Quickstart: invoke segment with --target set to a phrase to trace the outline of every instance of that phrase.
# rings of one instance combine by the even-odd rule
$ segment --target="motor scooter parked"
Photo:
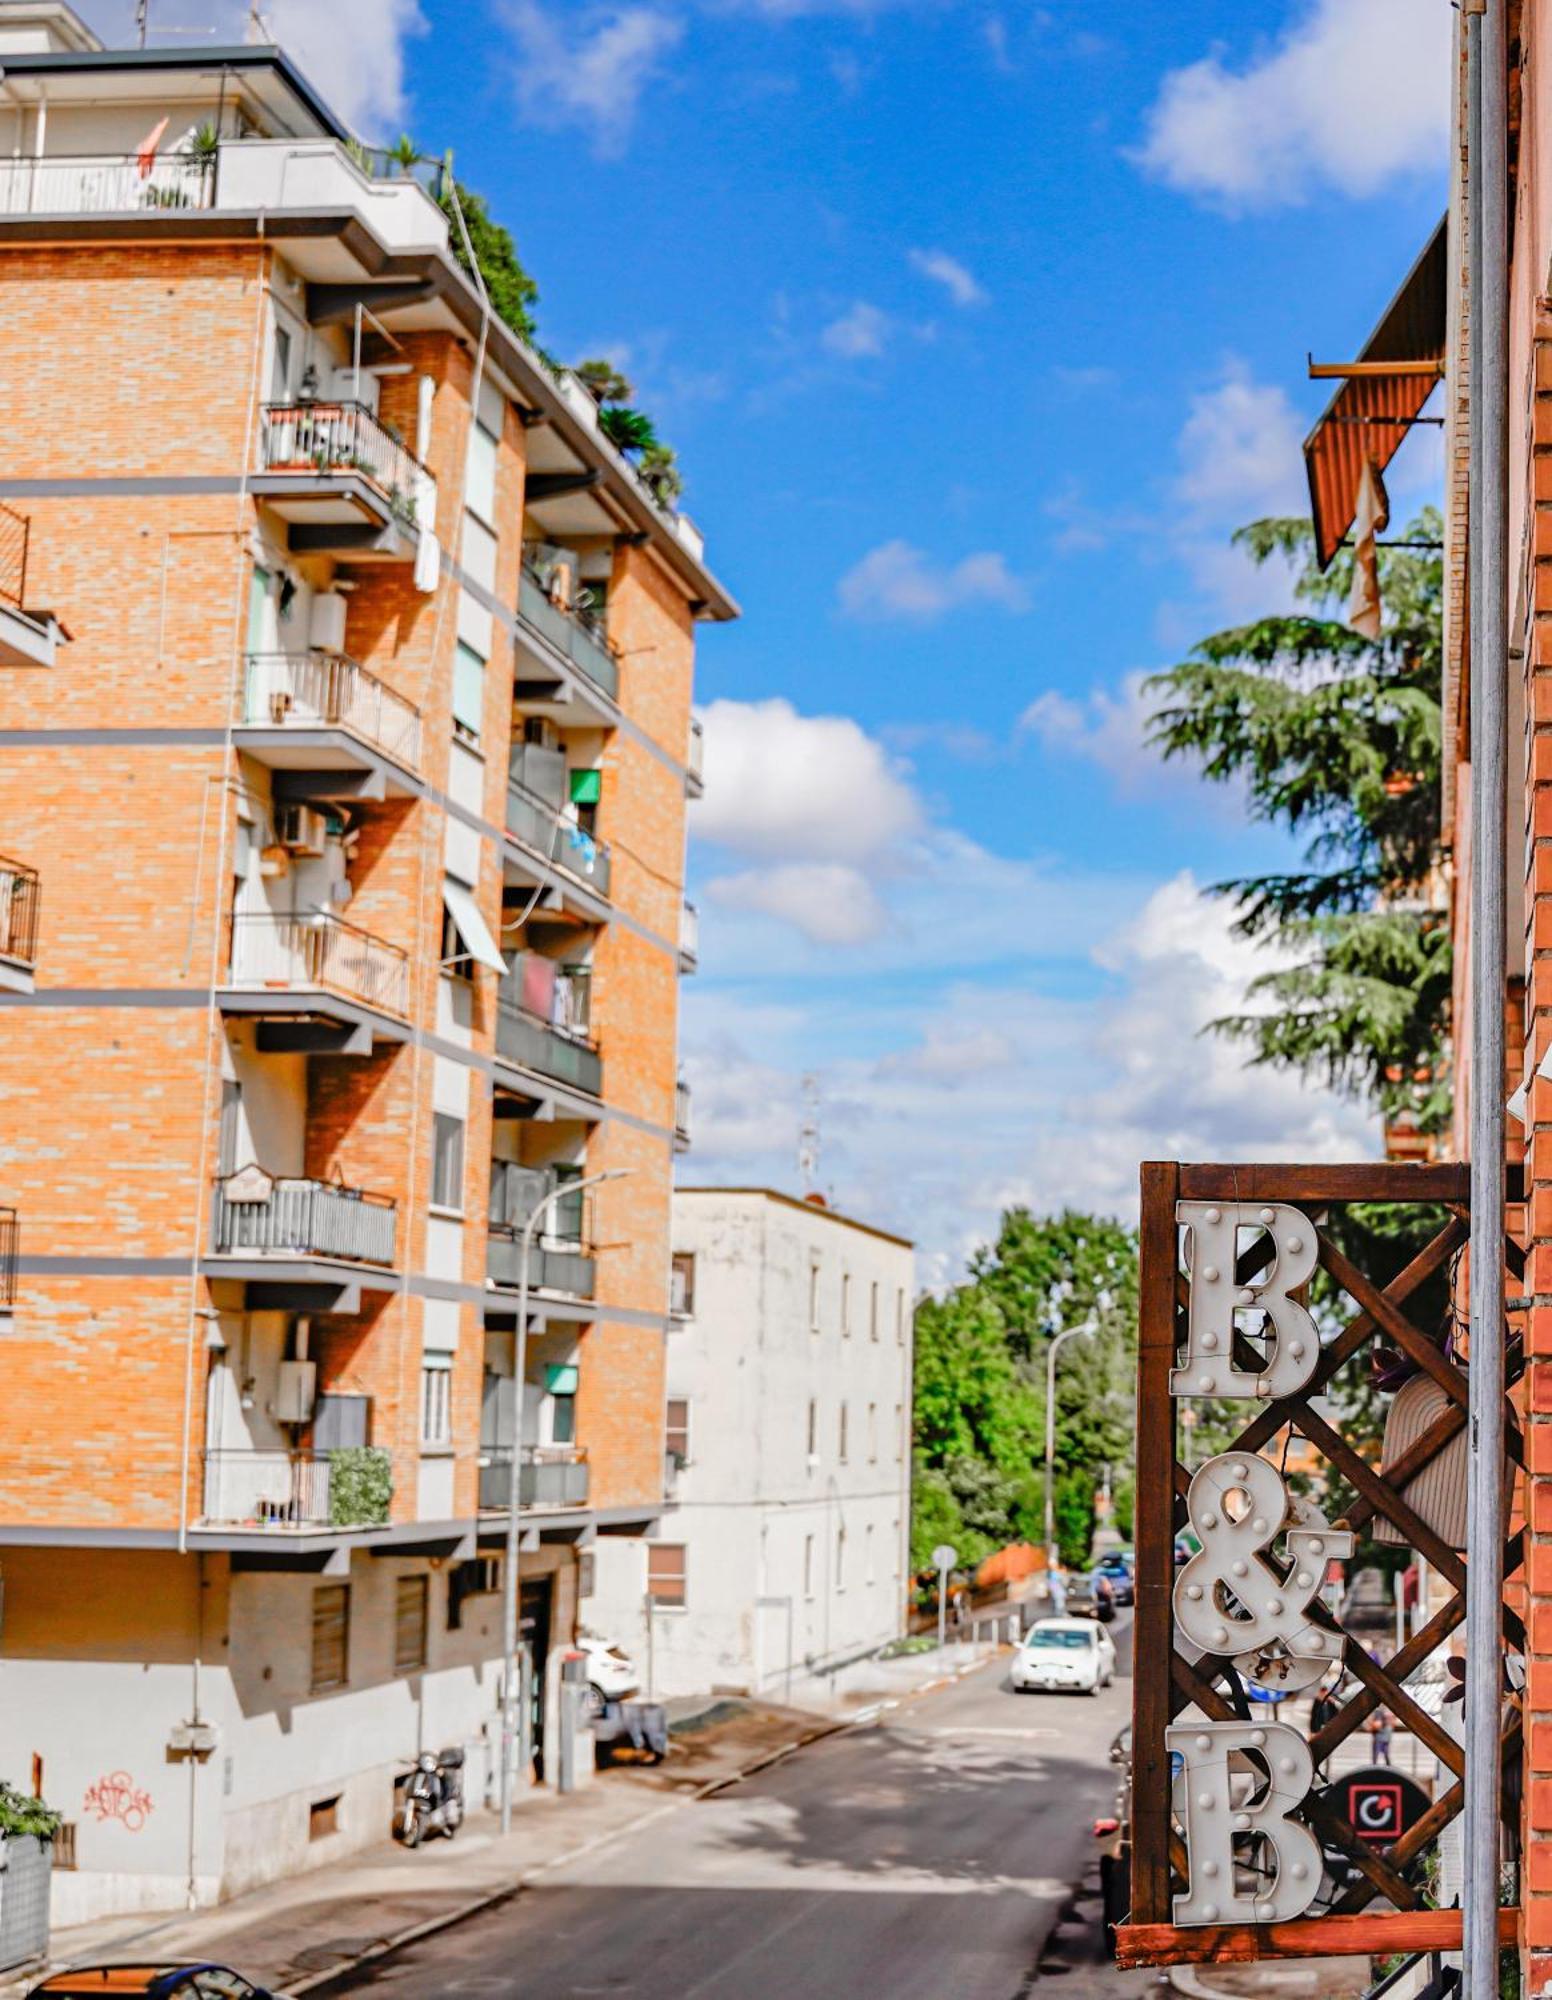
[[[402,1843],[413,1850],[428,1833],[441,1833],[453,1838],[464,1817],[463,1773],[464,1752],[456,1747],[435,1754],[425,1751],[418,1756],[403,1790],[395,1830]]]

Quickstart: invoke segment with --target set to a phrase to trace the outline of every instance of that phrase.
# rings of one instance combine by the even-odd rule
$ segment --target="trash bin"
[[[45,1958],[48,1950],[52,1843],[31,1835],[13,1835],[0,1839],[0,1971]]]

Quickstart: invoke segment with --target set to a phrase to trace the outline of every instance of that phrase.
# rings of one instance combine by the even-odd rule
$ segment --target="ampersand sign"
[[[1274,1670],[1277,1654],[1321,1668],[1340,1656],[1341,1638],[1311,1623],[1310,1610],[1319,1593],[1327,1560],[1350,1556],[1356,1539],[1349,1530],[1333,1530],[1309,1503],[1294,1503],[1277,1468],[1256,1453],[1230,1453],[1206,1461],[1193,1476],[1186,1500],[1190,1526],[1202,1546],[1181,1568],[1174,1587],[1174,1613],[1181,1632],[1205,1652],[1243,1656],[1273,1655],[1261,1666],[1256,1659],[1241,1662],[1251,1677],[1277,1688],[1308,1683],[1319,1673],[1291,1675]],[[1287,1552],[1286,1569],[1275,1565],[1266,1552],[1281,1535]]]
[[[1294,1394],[1309,1382],[1319,1359],[1319,1336],[1310,1313],[1289,1295],[1311,1277],[1319,1255],[1315,1229],[1298,1210],[1282,1204],[1222,1204],[1186,1201],[1176,1204],[1177,1221],[1188,1230],[1188,1344],[1170,1379],[1171,1394],[1264,1400]],[[1268,1345],[1265,1367],[1254,1371],[1237,1366],[1232,1357],[1237,1315],[1253,1311],[1264,1315]],[[1254,1277],[1236,1283],[1238,1232],[1244,1227],[1264,1230],[1275,1250],[1271,1262]]]

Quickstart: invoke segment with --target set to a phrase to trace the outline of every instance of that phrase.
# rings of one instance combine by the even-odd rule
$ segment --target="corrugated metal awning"
[[[1358,361],[1366,368],[1385,363],[1437,363],[1437,372],[1367,373],[1344,380],[1304,445],[1318,560],[1324,569],[1352,528],[1359,486],[1365,456],[1383,472],[1433,391],[1444,369],[1447,299],[1447,217],[1442,220],[1374,330]]]

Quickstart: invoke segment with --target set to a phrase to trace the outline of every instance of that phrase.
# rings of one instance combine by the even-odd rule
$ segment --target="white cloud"
[[[606,5],[554,10],[537,0],[501,0],[500,10],[513,35],[517,52],[515,76],[519,106],[532,123],[553,128],[576,124],[591,132],[595,151],[604,158],[618,156],[627,144],[643,92],[664,73],[668,57],[683,37],[684,21],[650,4]]]
[[[271,0],[262,0],[261,11],[276,42],[292,55],[332,108],[350,125],[372,139],[395,137],[406,113],[405,42],[426,31],[428,23],[415,0]],[[199,36],[161,37],[156,32],[158,15],[164,12],[181,27],[210,27],[210,43],[241,43],[248,25],[248,0],[184,0],[176,10],[152,7],[150,45],[186,49],[198,46]],[[81,17],[111,46],[131,43],[134,25],[132,0],[75,0]]]
[[[887,925],[887,912],[866,875],[857,867],[838,862],[792,862],[713,878],[704,889],[707,900],[722,907],[765,915],[787,924],[817,946],[856,946],[874,939]]]
[[[838,593],[840,608],[848,616],[860,619],[930,621],[957,607],[992,606],[1017,613],[1028,608],[1028,587],[1009,570],[1005,556],[992,550],[974,553],[949,566],[934,566],[923,551],[897,538],[870,551],[839,580]]]
[[[1117,690],[1098,685],[1079,698],[1051,689],[1032,701],[1017,720],[1016,734],[1034,736],[1046,750],[1084,758],[1107,772],[1124,792],[1136,792],[1159,773],[1160,759],[1145,743],[1148,721],[1156,702],[1145,690],[1146,674],[1138,671],[1125,676]]]
[[[845,359],[857,359],[880,356],[884,351],[889,331],[889,319],[879,308],[864,301],[857,301],[849,310],[826,325],[820,335],[821,344],[829,352]]]
[[[1349,197],[1371,195],[1399,176],[1431,170],[1441,181],[1445,172],[1452,11],[1443,5],[1419,5],[1416,0],[1312,0],[1283,35],[1244,64],[1231,67],[1219,50],[1165,76],[1135,159],[1151,174],[1174,188],[1242,210],[1300,203],[1321,183]]]
[[[941,249],[911,249],[908,254],[910,264],[921,274],[944,288],[956,306],[963,308],[985,303],[988,295],[964,264]]]
[[[883,856],[921,828],[925,817],[904,765],[849,717],[801,715],[786,699],[776,698],[754,703],[717,699],[701,711],[705,734],[705,797],[691,808],[691,837],[770,862],[856,862]]]
[[[1230,356],[1215,387],[1195,393],[1176,443],[1180,469],[1174,483],[1175,496],[1194,514],[1214,522],[1238,523],[1258,515],[1306,510],[1300,426],[1281,386],[1256,384],[1245,362]]]

